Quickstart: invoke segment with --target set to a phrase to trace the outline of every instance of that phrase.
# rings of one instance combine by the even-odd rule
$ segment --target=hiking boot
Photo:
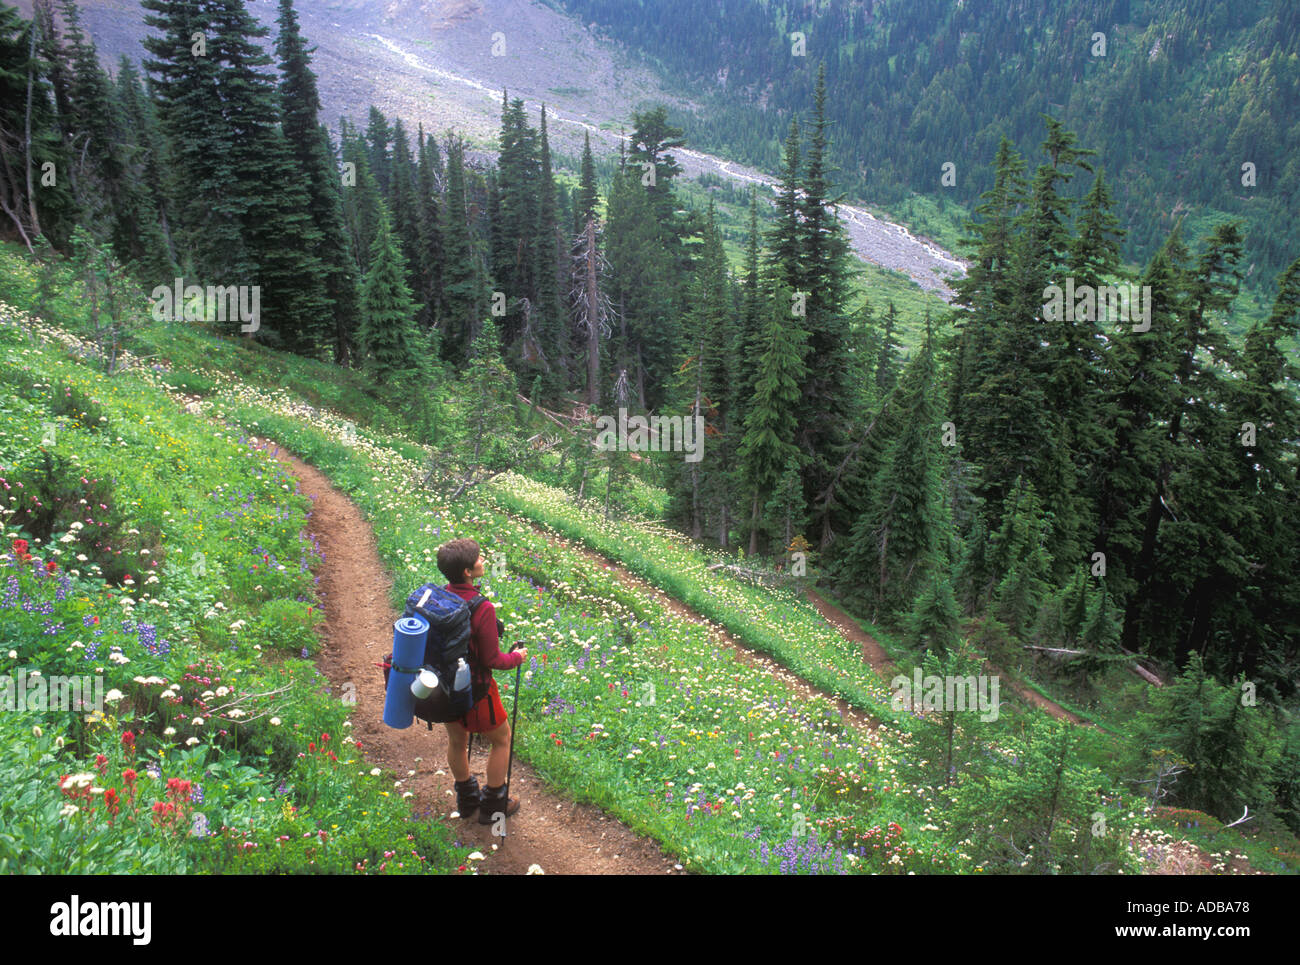
[[[482,792],[475,777],[472,776],[464,782],[456,781],[454,785],[457,796],[457,809],[461,818],[466,819],[470,818],[479,807],[483,798]]]
[[[520,805],[518,799],[512,798],[506,799],[506,784],[495,788],[487,787],[484,791],[479,809],[479,823],[485,825],[493,823],[495,815],[503,813],[508,817],[516,813]]]

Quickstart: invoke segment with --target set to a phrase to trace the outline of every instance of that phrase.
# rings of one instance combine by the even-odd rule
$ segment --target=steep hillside
[[[431,134],[454,128],[468,139],[468,159],[481,165],[495,159],[503,90],[526,101],[534,115],[545,102],[551,118],[552,149],[566,166],[576,171],[585,133],[599,157],[616,155],[622,131],[632,129],[632,112],[652,102],[667,104],[676,123],[698,127],[706,118],[690,119],[703,109],[686,92],[668,92],[655,68],[639,64],[617,43],[596,37],[570,16],[527,0],[399,0],[381,5],[349,0],[302,4],[299,12],[304,36],[315,46],[314,67],[319,77],[323,121],[336,133],[341,116],[362,124],[369,105],[402,119],[413,132],[420,123]],[[938,245],[860,204],[840,209],[855,252],[864,261],[904,275],[925,289],[949,294],[943,277],[964,272],[964,262]],[[114,69],[121,55],[138,62],[145,56],[140,40],[148,34],[143,11],[135,0],[87,0],[80,5],[84,25],[106,66]],[[686,177],[710,176],[742,186],[754,183],[774,188],[777,165],[753,168],[725,155],[717,156],[687,148],[676,152]],[[271,49],[276,11],[274,2],[250,3],[250,12],[273,31],[264,48]],[[20,11],[30,16],[33,0],[17,0]]]
[[[792,112],[805,111],[819,61],[826,61],[835,158],[849,193],[887,207],[904,203],[911,192],[968,206],[991,182],[992,161],[1000,137],[1009,136],[1023,154],[1033,155],[1042,136],[1041,111],[1057,116],[1091,148],[1114,186],[1129,260],[1147,259],[1182,214],[1197,235],[1228,215],[1247,218],[1248,267],[1271,280],[1294,256],[1298,236],[1291,215],[1300,205],[1300,128],[1294,127],[1294,108],[1300,97],[1300,26],[1292,0],[1190,3],[1185,0],[1072,0],[1065,2],[906,0],[803,2],[799,0],[650,0],[636,5],[612,0],[556,0],[557,5],[599,25],[601,33],[634,46],[711,109],[692,119],[686,135],[704,148],[761,166],[775,166]],[[940,183],[946,161],[955,165],[953,185]],[[806,50],[795,51],[793,33],[802,32]]]

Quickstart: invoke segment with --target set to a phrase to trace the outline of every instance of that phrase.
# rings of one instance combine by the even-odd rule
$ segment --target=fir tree
[[[310,66],[310,52],[300,32],[297,15],[291,0],[279,0],[277,51],[281,76],[279,89],[283,130],[298,169],[307,185],[311,218],[319,232],[319,246],[315,253],[322,263],[326,273],[325,285],[333,322],[327,337],[332,341],[334,364],[347,365],[359,308],[355,262],[347,254],[343,217],[341,180],[327,130],[318,121],[321,105],[315,75]]]
[[[729,428],[734,323],[731,316],[726,259],[713,205],[709,203],[702,260],[689,289],[676,377],[670,397],[674,414],[681,413],[686,420],[702,419],[704,434],[695,444],[711,448],[708,458],[686,461],[682,476],[670,490],[675,497],[675,514],[688,522],[692,538],[699,540],[708,521],[719,520],[720,533],[725,533],[729,491],[727,480],[735,443]]]
[[[908,614],[906,622],[908,641],[910,645],[934,652],[945,653],[955,647],[959,639],[960,613],[949,578],[940,566],[930,566],[922,582],[922,588]]]
[[[943,527],[938,414],[936,403],[937,373],[932,330],[928,327],[924,344],[905,371],[899,387],[898,407],[901,430],[888,444],[868,500],[868,511],[855,523],[846,552],[848,564],[874,591],[873,596],[878,606],[896,610],[912,604],[927,566],[940,565],[948,537]]]
[[[553,171],[548,135],[546,108],[543,104],[540,123],[540,154],[541,172],[539,186],[540,194],[536,250],[537,302],[536,308],[540,362],[545,372],[540,388],[543,399],[533,398],[534,403],[544,402],[553,403],[559,399],[568,382],[567,360],[570,352],[568,334],[561,294],[564,269],[559,254],[563,250],[557,189]]]
[[[386,210],[381,209],[379,229],[371,249],[370,266],[363,283],[361,303],[362,316],[359,337],[368,367],[378,383],[412,380],[418,385],[428,376],[419,333],[414,322],[416,308],[406,284],[406,264],[393,233]]]
[[[851,408],[852,339],[846,305],[848,293],[848,244],[831,199],[826,154],[828,150],[825,63],[819,67],[808,149],[799,202],[801,274],[806,295],[806,326],[809,333],[809,355],[817,362],[810,366],[802,390],[799,444],[806,456],[805,491],[813,512],[813,522],[822,551],[836,538],[833,496],[829,488],[834,465],[840,460],[847,446],[849,422],[860,415]]]
[[[440,212],[441,218],[440,232],[444,262],[441,312],[444,323],[443,351],[445,359],[458,367],[468,359],[471,345],[479,330],[481,320],[485,314],[485,282],[471,236],[467,209],[463,142],[453,138],[447,148],[447,187]]]
[[[874,368],[874,381],[878,397],[883,398],[891,392],[896,384],[900,364],[898,354],[899,345],[895,340],[898,318],[894,303],[890,300],[884,318],[884,331],[879,344],[879,349]]]
[[[591,152],[589,132],[584,132],[584,146],[581,164],[579,182],[575,202],[574,235],[581,234],[589,220],[594,220],[597,216],[596,210],[599,203],[599,196],[593,157]]]
[[[751,498],[749,555],[759,552],[759,523],[760,513],[790,459],[797,456],[794,440],[800,383],[806,372],[805,357],[807,336],[796,317],[790,316],[791,292],[779,284],[769,302],[754,397],[748,409],[738,456]]]

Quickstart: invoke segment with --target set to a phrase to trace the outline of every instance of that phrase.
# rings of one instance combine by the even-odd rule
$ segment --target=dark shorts
[[[472,733],[485,733],[496,729],[507,720],[505,710],[499,694],[496,680],[492,678],[488,692],[474,706],[469,713],[460,719],[459,723]]]

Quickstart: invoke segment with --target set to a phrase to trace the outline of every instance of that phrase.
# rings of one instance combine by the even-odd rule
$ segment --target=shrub
[[[317,652],[321,646],[315,630],[323,618],[321,611],[306,603],[290,599],[277,599],[266,602],[260,609],[256,621],[243,636],[244,642],[261,644],[265,648],[272,648],[296,654],[306,649],[308,655]]]
[[[92,570],[97,563],[101,575],[107,582],[118,582],[138,568],[141,549],[148,549],[158,564],[162,562],[160,532],[157,526],[144,521],[138,522],[131,533],[126,531],[127,521],[117,507],[115,496],[115,481],[112,477],[82,475],[88,471],[61,454],[41,450],[34,464],[0,476],[0,484],[8,488],[14,513],[9,525],[25,531],[41,543],[48,543],[57,537],[66,538],[74,554],[85,553]]]
[[[1206,812],[1227,820],[1235,820],[1246,806],[1262,809],[1271,805],[1274,794],[1268,783],[1279,749],[1270,738],[1271,712],[1266,705],[1243,706],[1240,686],[1221,684],[1207,673],[1198,654],[1193,653],[1182,676],[1150,694],[1150,711],[1139,714],[1134,729],[1136,758],[1130,762],[1144,778],[1148,763],[1160,750],[1167,750],[1191,765],[1171,786],[1170,803]]]
[[[106,417],[106,412],[97,402],[78,387],[65,385],[54,385],[51,391],[50,408],[54,416],[65,416],[79,423],[83,429],[94,431],[102,428],[101,417]]]

